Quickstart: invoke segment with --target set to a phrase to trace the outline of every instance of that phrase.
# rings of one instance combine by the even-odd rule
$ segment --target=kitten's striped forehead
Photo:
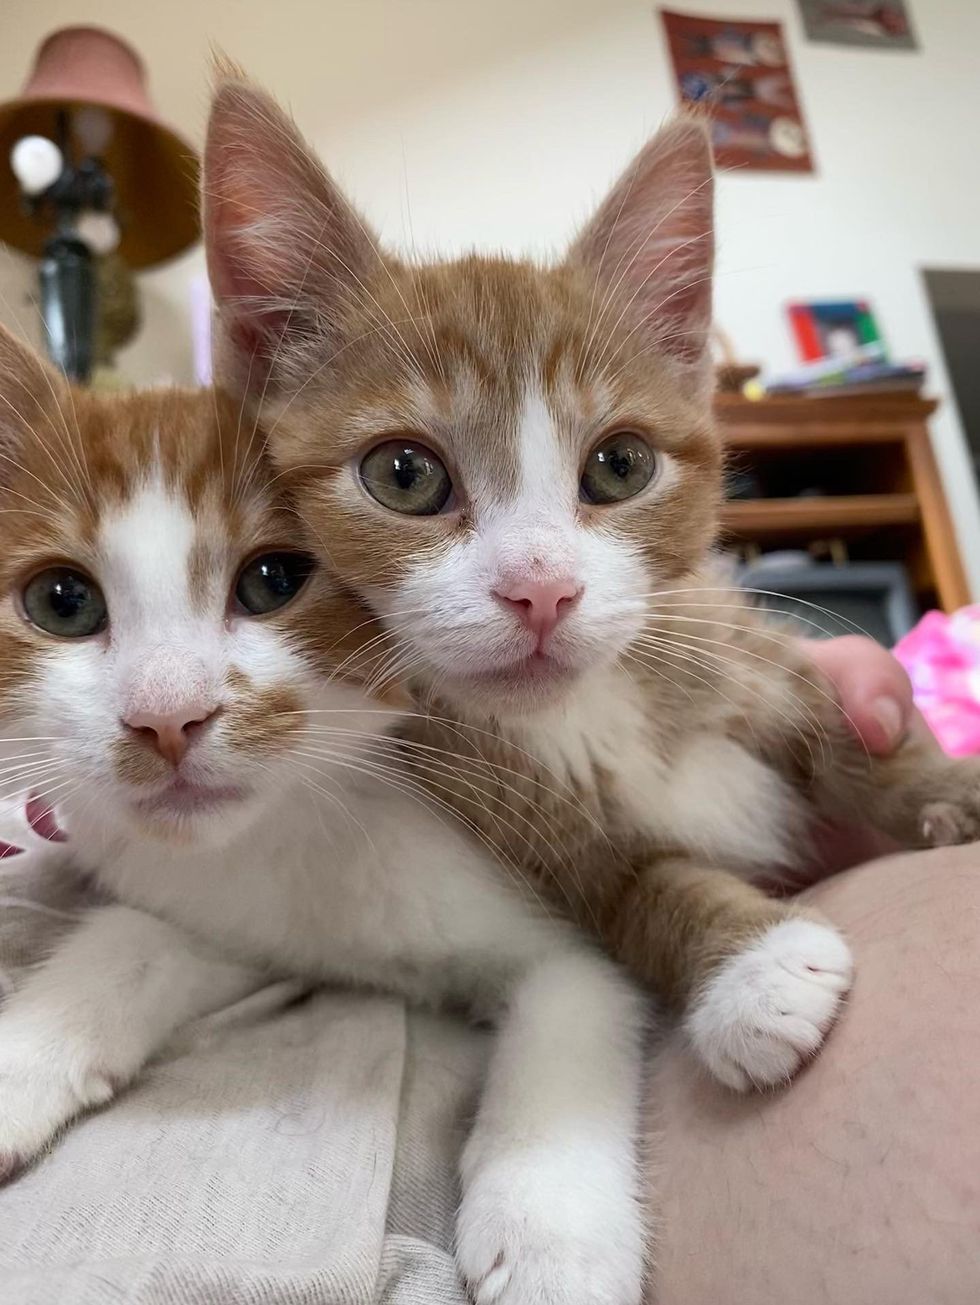
[[[16,446],[16,459],[0,489],[5,500],[4,536],[13,546],[1,564],[10,573],[35,555],[94,559],[104,523],[125,513],[151,484],[175,503],[183,503],[192,517],[219,519],[225,532],[246,535],[262,495],[246,495],[247,482],[256,482],[257,446],[249,450],[245,436],[236,440],[238,411],[229,401],[208,393],[194,394],[173,390],[128,396],[102,396],[79,393],[46,414]],[[133,543],[142,542],[136,530]]]
[[[357,456],[367,442],[389,435],[430,436],[474,501],[514,499],[537,472],[543,438],[555,444],[565,479],[581,462],[585,449],[613,423],[644,418],[669,445],[687,445],[696,457],[704,458],[704,439],[691,438],[691,414],[666,376],[664,360],[644,349],[628,324],[607,306],[590,278],[568,266],[545,270],[517,262],[473,257],[452,264],[394,269],[390,286],[383,279],[371,285],[377,306],[365,321],[352,321],[348,328],[356,345],[331,356],[331,366],[316,367],[297,393],[280,396],[273,453],[300,470],[316,465],[329,474]],[[406,318],[406,305],[419,305],[418,314]],[[395,325],[377,326],[381,315]]]
[[[549,276],[508,261],[470,260],[450,268],[423,269],[418,273],[420,301],[431,306],[432,336],[440,366],[433,393],[442,396],[448,418],[443,438],[475,502],[505,502],[525,495],[529,484],[547,477],[557,491],[580,436],[573,419],[595,411],[596,385],[580,365],[585,347],[584,325],[569,299],[568,288],[558,276]]]
[[[405,270],[411,279],[398,296],[424,306],[424,318],[401,320],[395,345],[391,330],[367,332],[357,348],[336,359],[336,366],[313,376],[300,395],[286,397],[282,426],[291,427],[307,413],[313,420],[310,443],[322,461],[325,450],[334,465],[355,454],[364,443],[387,433],[428,434],[467,486],[472,501],[512,499],[522,493],[539,459],[539,447],[528,467],[529,427],[534,429],[538,446],[546,430],[574,464],[581,439],[580,422],[595,420],[606,388],[583,364],[588,355],[583,319],[563,278],[503,260],[469,259],[457,264]],[[331,444],[324,450],[323,433],[328,432]]]

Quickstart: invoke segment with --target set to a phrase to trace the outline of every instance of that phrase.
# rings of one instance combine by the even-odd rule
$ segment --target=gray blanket
[[[463,1305],[451,1252],[458,1154],[472,1114],[486,1052],[486,1037],[453,1022],[410,1011],[396,999],[348,993],[317,993],[300,1000],[282,984],[186,1030],[115,1103],[77,1122],[37,1165],[0,1190],[0,1299],[7,1305],[366,1305]],[[68,883],[35,841],[31,855],[0,861],[0,981],[9,991],[85,905],[84,889]]]

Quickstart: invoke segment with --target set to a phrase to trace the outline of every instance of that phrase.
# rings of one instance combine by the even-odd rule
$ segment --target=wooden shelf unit
[[[842,535],[888,525],[912,525],[920,520],[919,502],[914,493],[892,493],[877,495],[830,496],[807,498],[777,498],[728,502],[722,510],[722,524],[732,533],[765,537],[813,535],[825,537],[828,533]]]
[[[930,440],[927,421],[937,404],[910,393],[877,395],[747,400],[738,396],[718,395],[716,412],[732,468],[749,474],[761,489],[758,497],[729,499],[722,510],[723,544],[755,544],[764,549],[805,547],[820,540],[843,539],[852,558],[902,561],[921,605],[953,610],[971,600]]]

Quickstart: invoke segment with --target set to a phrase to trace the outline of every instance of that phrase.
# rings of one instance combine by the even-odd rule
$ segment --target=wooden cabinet
[[[715,407],[729,455],[730,483],[735,494],[723,508],[723,544],[755,544],[763,550],[806,547],[819,541],[842,540],[852,560],[900,560],[905,566],[922,608],[937,606],[950,610],[971,601],[926,424],[937,404],[910,393],[889,394],[811,398],[771,398],[753,402],[737,396],[719,395]]]

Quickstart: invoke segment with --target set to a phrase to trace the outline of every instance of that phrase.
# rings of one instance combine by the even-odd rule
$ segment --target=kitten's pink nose
[[[124,724],[176,768],[186,754],[195,733],[199,732],[199,728],[217,714],[218,709],[197,703],[191,703],[172,712],[135,711],[124,717]]]
[[[580,598],[583,590],[572,577],[553,580],[525,578],[502,584],[494,591],[494,597],[517,616],[520,621],[536,636],[540,647],[562,619],[570,612]]]

